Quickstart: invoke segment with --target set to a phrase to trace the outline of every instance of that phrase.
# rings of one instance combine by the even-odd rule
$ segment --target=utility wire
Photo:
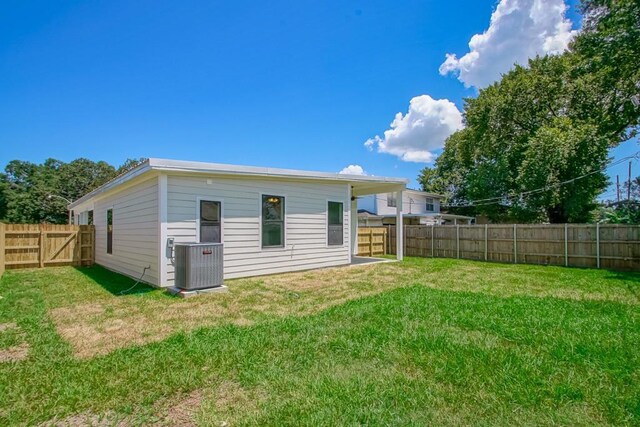
[[[513,195],[508,195],[476,200],[464,203],[444,205],[442,206],[451,207],[466,207],[483,206],[510,201],[512,199],[519,198],[533,194],[547,191],[580,180],[596,173],[602,172],[612,167],[622,163],[628,160],[636,160],[640,159],[640,150],[638,152],[620,159],[602,168],[568,180],[532,190]]]

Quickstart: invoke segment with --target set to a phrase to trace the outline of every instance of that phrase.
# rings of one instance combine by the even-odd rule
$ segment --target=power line
[[[464,203],[460,203],[445,205],[447,207],[472,207],[483,206],[500,203],[507,202],[515,198],[519,198],[546,191],[580,180],[596,173],[602,172],[612,167],[622,163],[628,160],[636,160],[640,159],[640,150],[638,152],[620,159],[602,168],[568,180],[536,189],[523,192],[513,195],[508,195],[476,200]]]

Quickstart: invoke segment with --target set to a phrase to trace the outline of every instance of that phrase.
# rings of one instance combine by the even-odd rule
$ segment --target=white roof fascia
[[[132,169],[118,176],[80,198],[67,205],[69,210],[73,209],[77,206],[89,200],[98,195],[108,191],[138,176],[151,170],[149,161],[145,161]]]
[[[382,177],[356,175],[332,173],[285,169],[234,165],[213,163],[186,161],[181,161],[165,159],[152,159],[149,160],[152,169],[167,171],[182,172],[193,172],[236,175],[240,175],[285,178],[294,178],[320,180],[326,180],[350,182],[359,182],[407,184],[409,180],[400,178]]]
[[[406,189],[405,192],[409,193],[413,193],[426,196],[426,197],[439,198],[444,198],[444,196],[436,193],[425,192],[423,191],[411,189]]]
[[[394,184],[403,187],[408,183],[407,179],[399,178],[366,176],[308,171],[272,168],[245,166],[202,162],[184,161],[165,159],[149,158],[148,160],[94,190],[68,205],[69,210],[101,194],[107,192],[144,173],[154,170],[169,172],[201,173],[223,175],[271,177],[276,178],[320,180],[349,183]]]

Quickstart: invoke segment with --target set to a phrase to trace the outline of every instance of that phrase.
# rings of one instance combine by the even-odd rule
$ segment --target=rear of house
[[[94,223],[96,231],[96,263],[135,278],[144,274],[143,280],[157,286],[172,286],[174,282],[174,257],[171,243],[216,242],[224,244],[224,278],[236,278],[349,264],[356,247],[356,196],[375,192],[403,192],[407,180],[392,178],[377,178],[310,172],[155,159],[149,160],[71,204],[77,224]]]

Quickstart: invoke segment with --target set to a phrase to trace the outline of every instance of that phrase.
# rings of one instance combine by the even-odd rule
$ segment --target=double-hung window
[[[426,199],[426,205],[425,207],[427,212],[433,212],[434,210],[434,199],[430,197],[429,197],[427,198]]]
[[[113,248],[113,209],[107,209],[106,215],[107,229],[107,252],[108,254],[112,254]]]
[[[200,243],[221,243],[222,228],[221,225],[221,202],[217,201],[204,200],[200,200],[199,212],[200,212],[199,237]]]
[[[327,241],[328,245],[343,245],[343,203],[339,202],[333,202],[329,201],[328,204],[328,239]]]
[[[285,234],[285,198],[281,196],[269,195],[262,195],[262,248],[275,247],[284,247]]]

